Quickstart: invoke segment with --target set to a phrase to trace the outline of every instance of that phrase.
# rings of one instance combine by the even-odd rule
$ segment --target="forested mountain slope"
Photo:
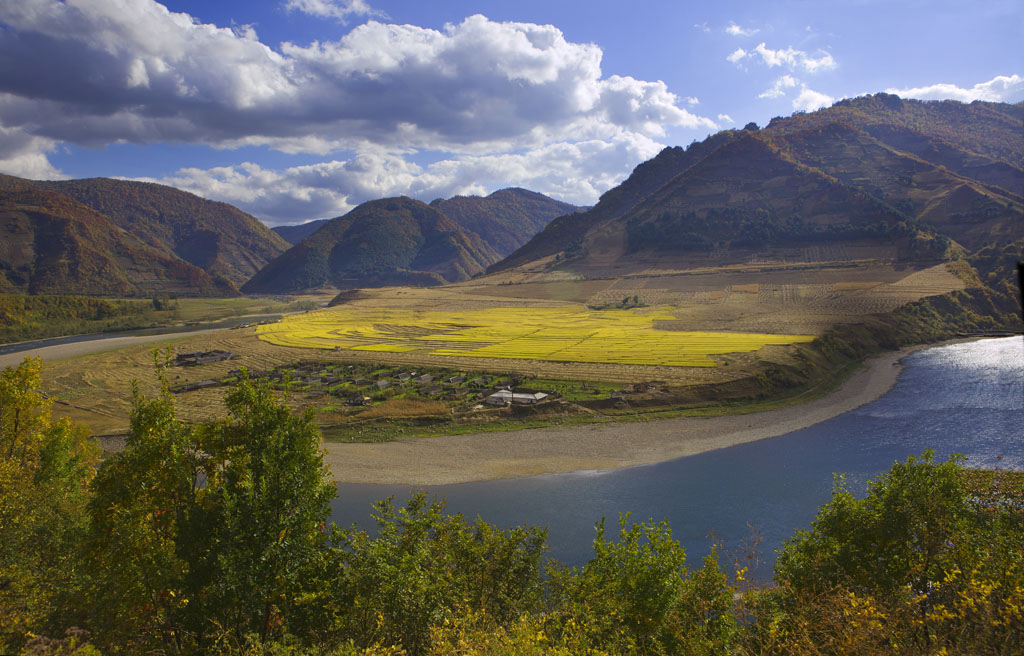
[[[427,204],[405,197],[383,199],[364,203],[345,215],[331,220],[318,230],[265,267],[242,287],[247,293],[284,293],[326,285],[346,288],[397,285],[433,285],[464,280],[482,271],[488,263],[499,259],[478,235],[463,230],[444,214]]]

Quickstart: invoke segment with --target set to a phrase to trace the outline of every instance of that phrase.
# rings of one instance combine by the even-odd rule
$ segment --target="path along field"
[[[437,356],[619,364],[701,367],[716,366],[710,355],[756,351],[767,345],[781,345],[812,341],[813,335],[779,335],[754,333],[666,331],[657,329],[656,322],[676,320],[665,308],[589,310],[582,306],[568,305],[557,307],[508,307],[446,312],[402,309],[342,307],[286,317],[280,323],[261,326],[256,330],[260,339],[275,345],[321,349],[402,353],[418,351]]]

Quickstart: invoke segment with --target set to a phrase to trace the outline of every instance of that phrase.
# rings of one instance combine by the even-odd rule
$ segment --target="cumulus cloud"
[[[776,80],[772,87],[759,94],[758,98],[777,98],[786,94],[786,90],[795,87],[799,84],[799,80],[791,75],[786,74]]]
[[[224,28],[202,23],[150,0],[119,1],[103,0],[22,0],[0,5],[0,126],[31,143],[44,162],[47,150],[59,142],[95,147],[113,143],[180,142],[224,148],[264,146],[292,153],[442,151],[461,163],[473,156],[580,142],[616,144],[618,139],[639,143],[663,136],[670,127],[715,129],[714,121],[683,108],[690,100],[673,94],[664,83],[601,74],[601,50],[597,45],[569,42],[555,26],[492,21],[478,14],[439,30],[369,21],[354,28],[337,40],[268,47],[251,27]],[[374,11],[364,0],[288,0],[290,9],[339,19]],[[24,172],[31,158],[21,151],[0,150],[0,158],[18,158]]]
[[[283,5],[286,11],[296,11],[323,18],[333,18],[343,23],[351,16],[364,16],[387,17],[384,12],[373,8],[364,0],[289,0]]]
[[[800,94],[793,100],[792,105],[794,110],[812,111],[832,104],[836,100],[832,96],[812,90],[805,85],[802,85]]]
[[[569,202],[591,204],[605,190],[621,181],[638,162],[654,156],[663,146],[650,139],[624,133],[611,139],[555,143],[521,152],[449,157],[425,166],[414,163],[403,154],[369,150],[346,159],[276,170],[251,163],[206,169],[186,168],[166,177],[144,179],[188,190],[204,197],[232,203],[273,225],[286,224],[313,218],[331,218],[345,213],[360,203],[382,197],[406,195],[426,201],[456,195],[481,195],[499,187],[512,185],[526,187]]]
[[[709,127],[711,120],[688,113],[663,83],[600,74],[601,51],[596,45],[569,43],[556,27],[521,23],[498,23],[477,14],[441,31],[372,21],[357,27],[337,41],[282,45],[279,53],[260,42],[251,30],[241,32],[198,23],[149,0],[139,0],[121,8],[104,0],[82,0],[72,5],[49,0],[26,0],[0,7],[0,18],[10,29],[0,33],[0,47],[8,55],[0,65],[0,89],[32,106],[28,113],[0,115],[8,126],[19,125],[40,136],[90,145],[119,140],[138,142],[172,140],[227,145],[264,143],[293,151],[351,147],[366,140],[398,146],[461,149],[471,144],[551,140],[586,128],[631,129],[647,134],[661,134],[666,126]]]
[[[901,89],[890,88],[885,91],[906,98],[912,98],[926,100],[936,100],[951,99],[966,102],[972,102],[976,100],[999,102],[1018,101],[1024,98],[1024,77],[1016,74],[1009,76],[997,76],[986,82],[976,84],[969,88],[963,88],[954,84],[944,83],[938,83],[923,87]]]
[[[725,28],[725,32],[731,35],[744,37],[751,36],[759,32],[759,29],[751,28],[744,28],[738,25],[734,22],[730,20],[730,24]]]
[[[7,128],[0,124],[0,170],[9,174],[34,179],[54,180],[68,177],[51,165],[47,157],[47,153],[55,151],[56,145],[54,141],[29,135],[20,130]]]
[[[748,53],[742,48],[738,48],[725,58],[726,60],[732,63],[737,63],[739,62],[748,56]]]
[[[725,124],[734,124],[735,122],[733,118],[729,115],[724,113],[720,113],[717,117],[719,121]]]
[[[801,70],[808,73],[812,73],[835,68],[837,64],[832,55],[822,50],[813,55],[801,50],[794,49],[791,45],[784,49],[772,49],[767,47],[765,42],[761,42],[754,49],[749,51],[739,48],[733,52],[726,58],[729,62],[737,64],[747,59],[758,60],[769,68],[780,67],[786,67],[792,70]]]

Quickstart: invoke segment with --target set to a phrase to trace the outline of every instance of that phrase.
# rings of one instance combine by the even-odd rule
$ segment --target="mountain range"
[[[989,244],[1024,239],[1024,104],[907,101],[884,93],[839,102],[827,109],[772,120],[763,130],[751,123],[743,129],[722,131],[686,148],[669,148],[637,167],[625,182],[607,193],[588,211],[557,218],[523,246],[488,271],[503,271],[556,256],[558,268],[594,272],[602,269],[624,271],[665,263],[682,266],[804,256],[813,245],[883,247],[897,260],[942,258],[951,247],[973,251]]]
[[[583,209],[525,189],[510,188],[497,191],[485,197],[463,196],[435,200],[428,205],[408,198],[390,198],[366,202],[342,217],[273,229],[295,245],[246,283],[242,290],[248,293],[286,293],[329,284],[340,288],[371,287],[400,284],[426,286],[462,281],[477,274],[521,246],[553,218]]]
[[[503,189],[485,197],[459,196],[426,203],[403,197],[370,201],[337,218],[271,230],[242,210],[162,185],[100,178],[45,182],[0,175],[0,292],[126,295],[174,294],[215,296],[245,293],[289,293],[326,285],[348,288],[393,285],[437,285],[524,267],[561,269],[574,275],[611,277],[649,269],[681,269],[770,261],[807,263],[870,258],[906,263],[936,261],[993,247],[1015,251],[1024,238],[1024,104],[904,100],[887,93],[839,101],[832,107],[717,133],[686,148],[670,147],[638,166],[623,183],[605,193],[593,208],[579,208],[524,189]]]

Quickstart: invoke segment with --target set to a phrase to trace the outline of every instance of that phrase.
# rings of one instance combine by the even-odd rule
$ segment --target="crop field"
[[[588,310],[579,305],[554,307],[510,307],[448,312],[399,309],[343,307],[284,318],[280,323],[261,326],[256,330],[260,339],[275,345],[320,349],[407,353],[417,351],[434,356],[687,367],[715,367],[709,355],[755,351],[765,346],[812,341],[813,335],[786,335],[751,333],[668,331],[656,329],[655,322],[675,320],[665,307],[634,310]]]

